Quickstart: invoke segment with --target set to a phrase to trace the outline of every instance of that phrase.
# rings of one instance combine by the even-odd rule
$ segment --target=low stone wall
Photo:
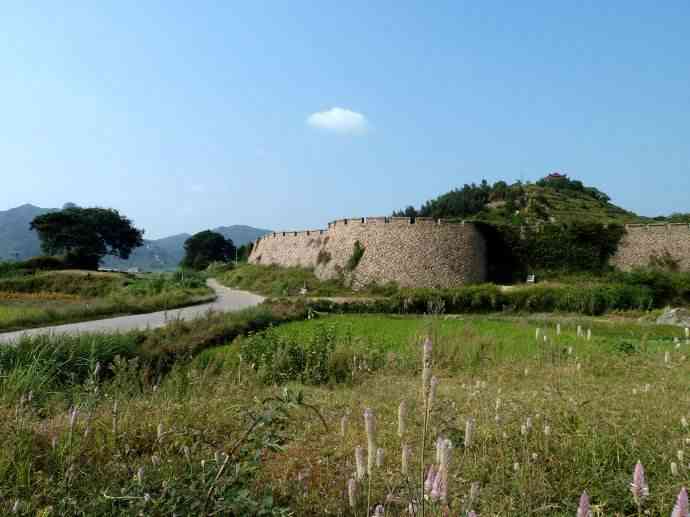
[[[649,265],[653,256],[659,257],[667,254],[675,260],[682,271],[690,271],[690,224],[654,224],[652,225],[626,225],[626,233],[619,244],[617,252],[611,260],[611,264],[622,270],[628,270]]]
[[[449,287],[486,281],[486,243],[478,229],[471,223],[451,223],[441,220],[379,217],[338,220],[330,223],[327,230],[316,230],[293,232],[281,232],[270,234],[256,241],[249,259],[250,263],[275,264],[286,266],[312,267],[319,278],[326,279],[344,275],[355,288],[372,283],[380,284],[393,281],[404,287]],[[360,261],[354,271],[347,271],[347,265],[355,247],[355,242],[359,242],[365,249]]]

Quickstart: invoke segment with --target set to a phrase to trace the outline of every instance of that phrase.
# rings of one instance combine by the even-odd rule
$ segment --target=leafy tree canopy
[[[394,212],[393,216],[471,219],[493,221],[499,216],[500,221],[519,223],[549,220],[549,202],[546,193],[561,193],[561,199],[580,199],[575,204],[575,208],[585,200],[592,200],[603,212],[611,208],[608,204],[610,200],[608,195],[593,187],[586,187],[581,181],[571,179],[565,174],[553,173],[532,184],[518,181],[511,184],[500,180],[491,185],[485,180],[478,184],[472,183],[450,191],[424,203],[419,209],[409,206],[403,210]],[[516,212],[521,214],[521,218],[515,219]]]
[[[607,202],[610,201],[610,197],[601,191],[593,187],[586,187],[581,181],[570,179],[566,174],[553,173],[536,182],[537,186],[550,188],[559,191],[568,191],[581,192],[603,202]]]
[[[411,206],[402,211],[394,212],[394,216],[447,218],[465,218],[473,216],[481,212],[489,202],[498,201],[504,201],[513,206],[525,194],[520,182],[510,185],[503,181],[497,182],[492,186],[484,179],[480,184],[466,184],[460,189],[455,189],[427,202],[417,210]]]
[[[128,258],[133,250],[143,244],[143,231],[134,227],[131,220],[120,214],[117,210],[100,208],[81,208],[70,204],[62,210],[41,215],[33,219],[30,228],[38,233],[43,251],[47,254],[64,256],[66,265],[70,267],[78,267],[88,269],[96,269],[104,255],[112,255],[124,259]]]
[[[228,262],[234,258],[235,254],[235,247],[231,239],[226,239],[222,234],[208,230],[197,233],[186,240],[184,245],[185,255],[181,264],[185,267],[197,270],[201,270],[206,268],[213,262]]]

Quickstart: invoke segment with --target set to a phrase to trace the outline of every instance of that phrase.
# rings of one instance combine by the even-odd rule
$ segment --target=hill
[[[9,260],[22,260],[41,254],[40,243],[37,234],[29,229],[30,223],[36,216],[53,211],[58,209],[43,208],[28,204],[0,212],[0,261]],[[184,241],[191,236],[185,232],[159,239],[145,240],[143,246],[135,250],[127,261],[108,256],[102,265],[119,269],[138,268],[145,271],[155,271],[175,269],[184,255]],[[269,230],[259,229],[244,225],[219,226],[213,230],[218,232],[231,239],[238,246],[248,243],[269,232]]]
[[[41,208],[30,204],[25,204],[18,207],[0,212],[0,261],[7,260],[20,260],[40,254],[40,242],[36,233],[29,230],[30,223],[35,217],[50,212],[52,209]]]
[[[535,183],[515,183],[511,185],[501,181],[491,185],[484,181],[478,185],[472,184],[453,190],[425,203],[418,210],[411,206],[393,214],[399,216],[447,218],[454,218],[497,223],[526,224],[547,223],[566,223],[576,221],[582,221],[606,223],[621,223],[648,222],[653,220],[638,215],[611,203],[609,196],[595,188],[586,186],[579,181],[570,179],[565,175],[554,173]],[[666,220],[662,216],[654,220]]]

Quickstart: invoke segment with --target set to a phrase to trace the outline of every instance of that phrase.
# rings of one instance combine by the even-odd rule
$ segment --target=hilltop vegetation
[[[409,205],[405,210],[394,212],[396,216],[452,218],[480,221],[497,224],[520,224],[590,222],[619,224],[648,221],[648,219],[612,204],[608,195],[593,187],[587,187],[577,180],[573,180],[563,175],[551,175],[533,184],[517,182],[509,185],[502,180],[491,185],[484,180],[478,185],[472,183],[446,193],[424,203],[418,210]]]

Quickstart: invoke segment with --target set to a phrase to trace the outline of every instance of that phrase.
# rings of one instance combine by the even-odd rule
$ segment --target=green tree
[[[106,255],[112,255],[124,259],[128,258],[133,250],[143,244],[143,231],[134,227],[131,220],[120,214],[117,210],[100,208],[82,208],[70,205],[62,210],[38,216],[31,222],[30,228],[38,233],[43,251],[47,254],[64,256],[66,266],[88,269],[97,269],[101,259]]]
[[[252,242],[239,246],[237,250],[237,258],[238,262],[248,262],[249,256],[253,248],[253,244]]]
[[[226,239],[222,234],[208,230],[197,233],[186,240],[184,245],[185,255],[181,263],[183,267],[199,270],[205,269],[213,262],[228,262],[235,258],[235,247],[231,239]]]

